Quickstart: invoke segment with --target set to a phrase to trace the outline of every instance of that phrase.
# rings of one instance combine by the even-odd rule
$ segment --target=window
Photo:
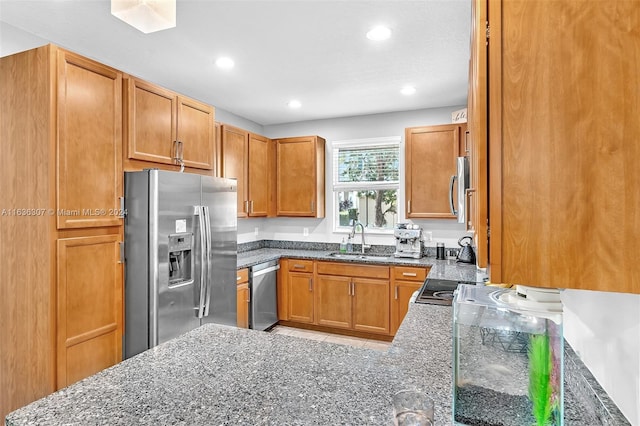
[[[334,216],[335,230],[351,230],[351,220],[356,220],[360,222],[369,230],[385,232],[393,229],[398,219],[397,207],[398,203],[399,173],[399,149],[400,137],[333,142],[333,172]]]

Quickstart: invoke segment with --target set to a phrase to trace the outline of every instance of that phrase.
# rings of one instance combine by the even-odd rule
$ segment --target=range
[[[477,284],[474,282],[437,279],[427,278],[420,289],[416,298],[415,303],[445,305],[452,305],[452,301],[454,296],[454,292],[457,288],[459,284]]]

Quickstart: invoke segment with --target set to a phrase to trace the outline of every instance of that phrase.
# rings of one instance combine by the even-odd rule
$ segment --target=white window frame
[[[402,164],[403,164],[402,136],[389,136],[387,137],[356,139],[333,141],[330,144],[330,158],[331,158],[329,170],[330,181],[327,190],[331,194],[330,201],[330,208],[333,225],[332,226],[334,233],[350,233],[351,227],[339,226],[339,214],[337,206],[337,192],[363,189],[362,185],[349,183],[340,184],[335,182],[335,168],[337,161],[336,157],[338,149],[359,147],[366,148],[372,148],[386,146],[397,146],[398,150],[399,171],[397,183],[388,183],[372,182],[369,187],[374,190],[381,189],[393,189],[397,191],[397,213],[398,221],[400,221],[401,214],[400,210],[402,206],[401,200],[402,194],[402,184],[404,177]],[[393,229],[389,229],[367,228],[367,234],[373,234],[388,235],[393,234]]]

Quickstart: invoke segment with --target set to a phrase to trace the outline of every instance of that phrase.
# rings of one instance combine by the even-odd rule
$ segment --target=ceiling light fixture
[[[371,40],[378,41],[389,39],[391,35],[391,31],[389,28],[382,26],[377,26],[372,29],[366,33],[366,37]]]
[[[412,86],[406,86],[402,88],[401,91],[402,94],[407,96],[412,95],[415,93],[416,93],[416,88]]]
[[[297,109],[301,107],[301,102],[297,100],[290,100],[287,104],[289,108],[293,109]]]
[[[216,66],[217,66],[222,69],[228,70],[234,67],[234,62],[231,58],[227,57],[219,57],[215,62]]]
[[[146,34],[175,27],[176,25],[176,0],[111,0],[111,13],[121,20]]]

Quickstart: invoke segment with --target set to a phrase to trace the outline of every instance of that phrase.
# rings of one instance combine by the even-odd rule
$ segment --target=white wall
[[[262,135],[264,135],[264,127],[261,125],[255,122],[242,117],[220,108],[215,108],[215,120],[223,124],[227,124],[238,127],[245,130]]]
[[[4,22],[0,21],[0,57],[6,56],[38,47],[48,44],[49,41],[15,27]]]
[[[401,166],[400,174],[399,221],[405,223],[404,201],[404,128],[409,127],[451,123],[451,112],[461,109],[461,105],[441,108],[358,116],[343,118],[308,121],[264,126],[264,135],[271,138],[311,135],[319,135],[327,140],[326,156],[326,219],[282,218],[257,220],[251,219],[239,220],[239,243],[263,239],[276,239],[300,241],[329,242],[340,242],[346,234],[333,232],[333,194],[331,185],[332,167],[332,142],[341,140],[365,139],[396,136],[402,137],[400,162]],[[426,245],[435,246],[436,241],[443,241],[447,247],[458,247],[457,240],[466,233],[463,226],[452,220],[412,220],[434,236]],[[367,233],[367,244],[395,245],[395,240],[392,235],[379,235]],[[360,244],[360,236],[356,236],[355,242]],[[308,236],[303,236],[305,227],[308,231]],[[255,227],[259,228],[258,236],[255,235]]]
[[[564,306],[564,331],[565,337],[607,393],[633,425],[640,426],[640,295],[632,294],[575,290],[563,290],[561,295]]]

